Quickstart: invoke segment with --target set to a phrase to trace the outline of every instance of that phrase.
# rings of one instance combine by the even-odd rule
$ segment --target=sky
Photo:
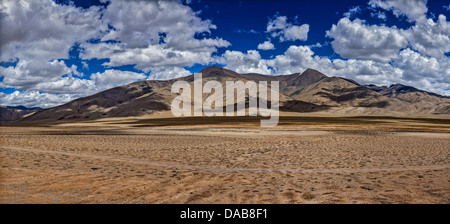
[[[354,0],[338,1],[326,0],[304,1],[267,1],[185,0],[181,1],[107,0],[1,0],[0,5],[0,105],[52,107],[114,87],[142,80],[165,80],[197,73],[207,66],[216,65],[242,73],[258,73],[270,75],[283,75],[302,72],[308,68],[316,69],[327,75],[352,79],[362,84],[390,85],[400,83],[444,95],[450,96],[450,0]]]

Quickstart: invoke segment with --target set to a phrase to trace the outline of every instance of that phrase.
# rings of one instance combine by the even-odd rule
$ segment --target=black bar
[[[447,213],[449,205],[330,205],[286,205],[262,204],[240,205],[186,205],[181,205],[1,205],[2,220],[6,220],[10,218],[16,222],[24,221],[31,218],[34,222],[45,221],[56,221],[61,224],[70,221],[76,223],[96,222],[103,223],[109,222],[120,223],[236,223],[256,223],[260,224],[271,223],[334,223],[338,221],[364,223],[370,222],[381,223],[390,222],[398,220],[402,223],[409,221],[425,220],[429,223],[437,223],[448,219]],[[182,214],[188,211],[197,213],[197,217],[182,218]],[[199,217],[199,214],[205,214],[203,211],[214,212],[213,217]],[[261,210],[267,211],[263,216]]]

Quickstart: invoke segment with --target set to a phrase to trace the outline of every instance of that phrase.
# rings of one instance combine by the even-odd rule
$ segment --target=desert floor
[[[273,128],[260,128],[256,118],[249,122],[234,120],[230,122],[210,122],[206,119],[192,119],[187,122],[180,122],[169,119],[131,119],[94,121],[82,123],[44,125],[0,126],[0,203],[450,203],[450,119],[414,119],[383,117],[357,117],[351,118],[309,117],[293,118],[281,118],[280,125]]]

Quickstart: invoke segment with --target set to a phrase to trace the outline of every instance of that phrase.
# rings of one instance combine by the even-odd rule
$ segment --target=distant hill
[[[220,82],[225,86],[226,81],[240,80],[244,81],[280,81],[280,110],[305,113],[321,111],[325,113],[345,115],[388,115],[409,116],[450,115],[450,98],[399,84],[388,87],[383,87],[372,85],[364,86],[352,80],[336,77],[329,77],[313,69],[308,69],[302,73],[296,73],[287,75],[271,76],[253,73],[242,74],[216,66],[211,66],[202,70],[203,81],[215,80]],[[171,93],[171,85],[178,80],[183,80],[192,84],[194,79],[193,75],[165,81],[149,80],[141,81],[103,91],[93,95],[77,99],[68,103],[55,107],[41,110],[31,115],[21,119],[21,121],[66,121],[112,117],[141,116],[160,111],[170,110],[170,105],[176,94]]]
[[[11,121],[16,120],[21,118],[25,115],[41,110],[43,109],[38,107],[29,108],[22,106],[9,106],[3,107],[5,106],[0,106],[0,122]]]

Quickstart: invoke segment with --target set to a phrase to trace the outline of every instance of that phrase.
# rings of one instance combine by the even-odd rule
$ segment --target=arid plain
[[[281,116],[279,126],[272,128],[259,128],[259,118],[114,118],[78,123],[43,125],[0,126],[0,203],[450,203],[450,120],[446,118],[343,117],[319,116],[286,116]]]

